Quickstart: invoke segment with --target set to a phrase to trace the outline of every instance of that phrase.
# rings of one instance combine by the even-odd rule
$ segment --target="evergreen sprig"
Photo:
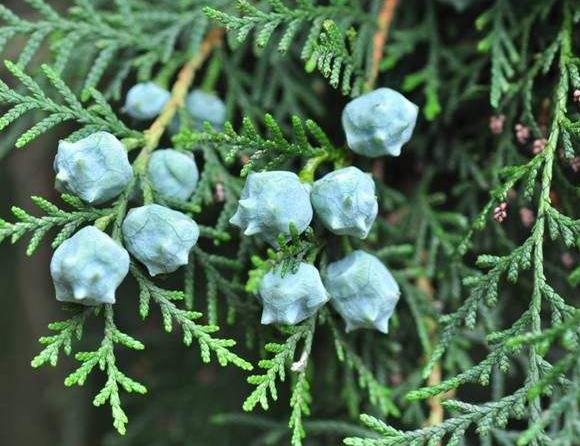
[[[48,115],[20,136],[14,145],[19,148],[23,147],[38,137],[60,124],[67,122],[76,122],[82,126],[80,130],[71,135],[71,139],[78,139],[98,131],[108,131],[121,137],[140,137],[139,132],[130,130],[115,114],[110,106],[101,94],[94,89],[90,90],[94,104],[88,107],[82,103],[54,69],[47,65],[41,67],[43,73],[50,84],[64,99],[64,104],[59,103],[49,97],[38,82],[24,72],[20,66],[6,60],[5,65],[12,75],[18,79],[26,90],[26,93],[22,93],[9,87],[6,83],[0,81],[0,101],[13,107],[0,118],[0,130],[4,129],[26,113],[33,110],[38,110]]]
[[[370,18],[360,7],[359,1],[331,1],[329,5],[317,5],[313,0],[296,0],[297,7],[292,9],[287,6],[280,0],[267,0],[261,3],[268,6],[268,10],[257,7],[245,0],[237,0],[236,5],[242,16],[234,16],[211,7],[203,8],[206,15],[217,22],[231,32],[235,32],[237,41],[241,43],[245,41],[251,32],[255,30],[256,38],[256,45],[261,48],[266,46],[278,28],[285,27],[279,38],[278,49],[281,53],[286,53],[295,40],[297,35],[305,25],[310,26],[302,49],[302,58],[307,60],[310,56],[314,45],[321,31],[324,19],[340,19],[350,22],[370,22]]]
[[[513,394],[496,401],[480,405],[474,405],[457,401],[447,401],[442,404],[450,410],[458,411],[460,415],[450,418],[442,423],[413,431],[405,432],[396,429],[385,424],[376,418],[366,415],[362,415],[361,420],[366,426],[381,434],[384,438],[378,439],[367,439],[351,437],[345,439],[344,444],[351,446],[387,446],[412,444],[419,446],[425,445],[444,444],[448,446],[455,446],[459,444],[470,426],[477,424],[477,431],[481,436],[489,433],[493,427],[502,427],[507,424],[509,416],[522,417],[525,411],[526,393],[528,389],[524,387],[519,389]]]
[[[524,244],[507,255],[502,257],[483,255],[478,258],[478,265],[492,268],[484,275],[472,276],[465,279],[463,283],[471,289],[469,295],[457,311],[439,318],[443,328],[439,340],[432,353],[428,363],[423,372],[423,376],[427,377],[431,372],[436,362],[440,360],[463,323],[468,328],[474,328],[478,311],[482,302],[491,307],[497,303],[499,283],[502,275],[507,273],[508,280],[512,282],[517,281],[520,269],[531,269],[532,252],[534,239],[530,238]]]
[[[492,55],[490,102],[493,107],[498,107],[503,94],[504,94],[510,89],[510,81],[515,74],[515,66],[518,62],[520,57],[510,34],[510,29],[514,27],[517,21],[507,1],[498,1],[487,11],[478,18],[475,25],[481,30],[489,26],[492,28],[489,32],[479,43],[478,47],[480,51],[491,51]]]
[[[276,384],[277,379],[283,382],[286,378],[286,369],[295,356],[295,352],[299,343],[309,339],[310,333],[314,331],[315,323],[313,320],[317,317],[315,316],[295,327],[289,327],[285,330],[289,335],[283,344],[279,343],[269,343],[264,346],[265,351],[275,355],[270,359],[263,359],[257,365],[266,372],[261,375],[253,375],[248,378],[248,382],[256,387],[244,402],[243,407],[244,411],[252,411],[259,402],[264,411],[269,408],[269,396],[276,402],[278,395]]]
[[[258,287],[264,275],[274,268],[280,268],[280,274],[283,276],[293,271],[298,267],[300,262],[312,260],[321,247],[315,236],[314,232],[311,228],[307,228],[303,237],[299,234],[295,225],[291,223],[289,229],[291,237],[289,241],[283,234],[278,237],[278,246],[275,250],[270,247],[267,251],[267,259],[265,260],[256,255],[252,256],[251,260],[254,267],[248,273],[249,277],[245,287],[246,291],[254,294],[258,292]]]
[[[22,71],[21,67],[8,62],[7,67],[26,89],[24,94],[1,84],[4,101],[19,106],[48,111],[51,115],[22,136],[19,144],[26,143],[58,123],[70,120],[85,126],[68,138],[74,140],[99,130],[106,130],[120,137],[127,137],[124,141],[129,149],[145,145],[134,164],[135,175],[146,180],[142,173],[146,167],[147,156],[161,137],[164,129],[142,133],[131,130],[120,121],[101,93],[91,89],[94,105],[86,107],[52,68],[44,64],[41,69],[49,82],[65,100],[65,105],[60,105],[48,97],[39,83]],[[77,353],[76,358],[83,364],[64,381],[66,385],[82,385],[97,366],[108,375],[105,385],[95,398],[94,405],[101,405],[108,401],[111,405],[115,429],[122,434],[126,432],[127,417],[121,405],[120,391],[146,393],[145,387],[128,377],[118,369],[114,344],[121,344],[132,349],[140,350],[144,348],[141,343],[118,330],[113,319],[113,306],[108,305],[81,311],[68,320],[51,324],[50,329],[58,331],[57,335],[41,338],[40,342],[48,346],[32,361],[35,368],[46,363],[55,365],[60,351],[71,354],[73,340],[80,339],[85,321],[90,314],[104,317],[105,329],[99,348],[95,351]],[[16,207],[13,212],[20,221],[14,224],[0,221],[0,238],[12,237],[13,243],[27,232],[34,233],[28,249],[29,255],[37,248],[43,236],[52,228],[63,226],[53,244],[54,248],[71,236],[84,223],[91,222],[104,231],[113,222],[113,238],[121,242],[120,224],[126,213],[131,193],[137,183],[134,179],[111,208],[97,209],[86,206],[76,197],[63,194],[63,200],[75,209],[69,213],[41,198],[33,197],[34,203],[48,215],[41,217],[35,217]],[[150,300],[156,302],[161,309],[165,330],[171,331],[173,322],[182,326],[184,343],[190,345],[195,338],[200,345],[203,362],[209,362],[212,351],[221,365],[232,364],[249,371],[252,365],[229,350],[236,344],[234,340],[216,338],[211,335],[219,328],[214,324],[202,325],[195,322],[202,314],[179,308],[173,301],[184,299],[185,293],[164,290],[145,277],[134,265],[131,270],[140,287],[139,311],[143,318],[148,314]],[[208,293],[217,302],[217,291],[223,291],[228,297],[243,290],[243,286],[226,280],[220,269],[224,267],[236,270],[238,262],[196,249],[195,258],[208,278]],[[200,226],[200,236],[217,240],[230,240],[223,230]],[[198,56],[183,69],[196,69],[206,56]],[[191,203],[175,203],[176,207],[185,206],[185,212],[199,211],[199,207]],[[176,106],[169,104],[165,119],[168,126]],[[180,93],[184,96],[188,92],[187,85],[175,88],[174,95]],[[208,52],[215,39],[215,32],[205,45],[203,51]],[[4,127],[18,117],[9,111]],[[153,200],[155,194],[144,192],[145,200]],[[235,191],[228,191],[231,202],[236,195]],[[216,319],[217,308],[211,317]]]
[[[218,323],[218,294],[221,293],[226,298],[228,305],[228,315],[229,319],[233,318],[238,310],[245,307],[252,307],[244,300],[242,300],[245,295],[243,284],[235,279],[229,279],[226,275],[225,270],[236,272],[241,269],[241,264],[237,260],[213,254],[208,254],[196,246],[193,251],[193,255],[197,264],[201,267],[204,272],[206,286],[207,314],[209,323],[214,325]]]
[[[85,323],[89,316],[104,313],[104,334],[98,349],[94,351],[79,352],[75,354],[75,358],[81,362],[80,366],[65,379],[65,386],[83,385],[91,373],[97,368],[104,372],[107,376],[106,383],[93,400],[94,406],[101,406],[108,401],[111,407],[114,426],[121,435],[125,433],[128,419],[122,407],[119,390],[143,394],[148,391],[143,385],[124,374],[116,365],[115,344],[119,344],[134,350],[143,350],[144,346],[141,342],[120,331],[115,324],[112,305],[106,305],[103,309],[99,307],[91,307],[80,309],[75,305],[71,305],[70,309],[76,313],[67,320],[51,323],[48,328],[58,334],[40,338],[39,342],[46,347],[32,360],[31,365],[36,368],[46,364],[56,367],[61,349],[67,355],[71,354],[73,341],[81,339]]]
[[[271,115],[266,114],[264,119],[267,135],[262,135],[250,119],[245,118],[239,131],[235,131],[231,123],[226,123],[223,133],[208,126],[205,127],[204,132],[200,133],[186,130],[175,139],[177,143],[186,146],[194,146],[208,144],[227,150],[226,160],[230,161],[246,156],[240,176],[246,176],[250,171],[269,170],[280,166],[290,159],[301,157],[321,160],[338,161],[344,156],[342,150],[334,146],[330,139],[317,123],[311,120],[302,121],[298,116],[292,117],[293,137],[292,141],[286,137],[279,123]]]
[[[115,2],[116,9],[111,11],[99,10],[91,2],[84,0],[76,0],[76,6],[70,9],[67,15],[60,14],[44,0],[25,0],[29,5],[38,11],[41,18],[31,21],[18,16],[5,6],[0,5],[0,19],[5,23],[0,29],[0,50],[15,36],[24,35],[29,38],[20,53],[17,64],[21,69],[25,69],[44,45],[49,45],[54,53],[54,72],[61,75],[81,49],[88,55],[87,66],[91,67],[84,75],[82,87],[84,97],[90,97],[90,91],[98,86],[108,70],[116,66],[119,72],[114,78],[113,84],[116,88],[128,76],[131,69],[138,68],[142,78],[149,78],[152,67],[158,62],[167,63],[173,55],[176,41],[186,29],[194,24],[201,26],[199,10],[179,10],[167,11],[166,7],[152,10],[150,3],[147,11],[136,9],[138,2]],[[99,43],[96,48],[85,44],[88,38]],[[123,60],[122,69],[117,63]]]
[[[48,325],[48,329],[57,333],[50,336],[40,337],[39,342],[43,345],[47,345],[43,349],[31,362],[32,367],[37,368],[48,363],[53,367],[57,365],[61,349],[66,355],[70,355],[72,351],[72,345],[75,340],[80,340],[82,336],[84,325],[88,317],[94,314],[97,310],[91,306],[82,310],[73,307],[75,314],[70,318],[66,320],[53,322]]]
[[[310,415],[310,405],[312,401],[312,397],[310,391],[310,384],[307,377],[307,370],[312,348],[317,319],[315,315],[308,320],[310,328],[304,339],[304,348],[298,361],[294,362],[290,368],[292,372],[297,373],[297,377],[293,377],[294,384],[291,393],[290,403],[291,411],[289,422],[289,426],[292,431],[291,442],[292,446],[302,446],[302,441],[306,436],[303,417]]]
[[[337,357],[341,363],[343,363],[347,369],[354,371],[358,376],[358,384],[361,390],[366,389],[369,401],[378,409],[383,416],[399,416],[400,412],[391,397],[391,390],[385,385],[379,382],[372,371],[341,334],[336,324],[328,312],[324,312],[324,319],[328,324],[332,333]]]
[[[344,94],[359,95],[368,74],[366,64],[374,27],[373,21],[367,13],[363,12],[358,1],[331,1],[329,5],[317,5],[310,0],[298,0],[298,8],[291,9],[279,0],[266,0],[270,10],[265,11],[244,0],[238,0],[236,4],[241,13],[240,18],[210,7],[203,9],[209,17],[225,27],[228,31],[235,32],[237,43],[244,42],[252,31],[256,30],[255,44],[259,48],[263,48],[272,40],[272,36],[279,27],[285,27],[279,38],[278,51],[285,54],[296,39],[302,42],[300,57],[304,62],[307,73],[317,68],[335,89],[340,87]],[[297,37],[307,22],[309,27],[303,38]]]
[[[528,428],[520,438],[518,444],[551,441],[544,429],[546,421],[558,416],[567,403],[556,399],[543,415],[539,396],[553,387],[567,382],[566,374],[574,375],[578,366],[576,342],[570,351],[554,364],[544,360],[542,354],[545,350],[531,340],[553,340],[555,333],[569,332],[569,321],[574,319],[574,311],[548,282],[544,252],[545,236],[548,232],[553,240],[560,236],[568,247],[576,244],[577,229],[575,220],[562,214],[554,208],[550,194],[555,167],[556,149],[562,137],[561,128],[566,116],[570,85],[568,66],[572,53],[572,16],[569,3],[564,1],[562,28],[554,42],[558,56],[559,78],[554,88],[554,102],[548,138],[543,151],[526,163],[503,169],[504,182],[492,192],[492,200],[503,201],[514,184],[526,177],[525,200],[536,199],[537,213],[529,234],[519,246],[513,246],[510,253],[504,256],[482,255],[478,256],[478,266],[491,268],[487,273],[468,277],[464,282],[472,291],[457,311],[441,318],[443,328],[439,343],[434,350],[423,375],[428,377],[464,322],[469,329],[475,328],[477,312],[482,311],[481,302],[491,306],[498,305],[500,278],[505,274],[508,281],[514,283],[520,280],[520,271],[532,270],[532,281],[528,308],[507,330],[490,333],[487,340],[495,344],[485,359],[461,373],[442,382],[408,393],[409,400],[431,398],[469,382],[478,382],[487,386],[495,366],[505,373],[510,369],[510,357],[514,352],[513,347],[528,342],[526,361],[528,373],[523,385],[513,393],[488,403],[472,404],[456,401],[447,401],[442,403],[445,408],[459,413],[437,424],[412,431],[401,431],[368,416],[362,419],[367,425],[383,435],[383,439],[346,438],[345,444],[359,446],[405,444],[420,445],[446,444],[455,445],[462,441],[467,428],[475,422],[479,436],[485,436],[495,428],[503,428],[511,417],[520,418],[527,413]],[[500,64],[492,68],[492,105],[498,106],[502,93],[509,89],[507,77],[516,74],[507,68],[502,48],[496,48],[493,58]],[[555,328],[542,332],[542,300],[549,305],[552,322]],[[483,228],[493,205],[491,200],[474,223],[479,229]],[[496,14],[506,13],[507,1],[495,3]],[[502,39],[505,47],[507,36],[501,34],[493,38]],[[496,33],[503,19],[496,16]],[[460,245],[461,252],[465,253],[466,245],[465,239]],[[536,195],[535,182],[539,182],[539,190]],[[567,328],[561,328],[563,318]],[[567,435],[559,433],[567,441]]]
[[[580,229],[578,201],[580,73],[575,30],[580,20],[578,4],[571,0],[539,0],[535,2],[450,0],[331,0],[327,1],[239,0],[115,0],[108,2],[77,0],[62,14],[46,0],[25,0],[38,16],[19,15],[0,5],[0,49],[10,43],[14,60],[5,65],[20,85],[0,81],[0,101],[5,107],[0,123],[5,132],[0,157],[14,144],[20,148],[64,122],[72,128],[68,140],[74,141],[97,131],[107,131],[122,139],[129,152],[138,149],[132,183],[110,207],[95,209],[69,195],[62,196],[71,210],[33,196],[42,217],[14,207],[15,223],[0,220],[0,241],[32,236],[27,251],[30,255],[51,230],[58,230],[52,246],[56,247],[84,225],[93,224],[122,244],[122,224],[137,186],[142,189],[144,204],[157,203],[186,213],[198,222],[201,241],[190,253],[182,287],[166,290],[163,278],[150,279],[135,262],[130,269],[139,289],[138,311],[143,320],[157,306],[166,332],[178,326],[185,344],[199,343],[203,363],[213,359],[250,371],[253,365],[233,352],[234,339],[244,336],[248,348],[265,344],[259,372],[247,379],[254,387],[243,406],[247,413],[259,404],[268,411],[286,384],[289,395],[285,422],[252,414],[225,416],[220,420],[254,427],[261,431],[254,444],[293,444],[327,444],[347,435],[346,444],[423,446],[477,444],[574,446],[577,442],[580,363],[578,302]],[[291,239],[281,238],[276,250],[248,237],[234,237],[229,224],[248,173],[276,169],[298,170],[301,182],[312,183],[327,162],[337,168],[352,164],[374,174],[380,212],[367,239],[331,236],[316,223],[301,236],[290,226]],[[258,301],[254,296],[264,275],[275,267],[287,275],[302,261],[316,263],[324,280],[326,265],[356,249],[366,250],[388,263],[402,293],[387,336],[362,330],[346,336],[330,305],[297,327],[260,327]],[[119,345],[141,351],[143,344],[120,330],[111,305],[88,308],[68,304],[69,318],[51,324],[32,366],[57,365],[61,354],[71,355],[93,316],[106,327],[94,350],[77,353],[80,366],[65,383],[83,385],[98,367],[106,380],[93,403],[111,405],[115,429],[124,434],[128,420],[121,402],[121,391],[144,393],[145,387],[124,374],[119,367]],[[319,71],[330,86],[354,97],[380,86],[405,91],[429,122],[419,119],[414,134],[400,158],[365,160],[336,145],[344,101],[313,71]],[[193,379],[177,380],[179,356],[150,351],[146,358],[163,362],[155,381],[162,384],[154,402],[138,412],[139,421],[124,439],[109,437],[111,444],[167,443],[167,429],[151,422],[168,410],[183,429],[172,430],[172,442],[190,443],[203,435],[191,423],[192,395],[199,399],[204,390]],[[167,128],[178,114],[181,129],[173,141],[176,149],[195,152],[201,174],[195,194],[187,201],[161,199],[146,176],[152,151],[169,143]],[[131,80],[153,81],[171,91],[171,99],[147,130],[135,130],[117,117],[117,103]],[[225,101],[229,122],[223,129],[195,130],[184,101],[192,88],[215,93]],[[232,326],[232,336],[214,337],[222,318]],[[343,421],[361,413],[366,429]],[[210,22],[225,29],[230,46],[222,45],[222,29],[208,29]]]
[[[357,32],[353,27],[343,31],[333,20],[325,20],[322,24],[322,31],[317,42],[313,46],[312,52],[309,56],[306,66],[306,71],[311,71],[316,67],[334,88],[340,88],[342,93],[346,95],[350,93],[353,97],[361,94],[366,76],[366,70],[363,63],[367,60],[368,42],[372,33],[372,28],[363,27]]]
[[[7,238],[14,244],[27,233],[33,233],[26,251],[27,255],[32,255],[48,232],[54,228],[60,228],[59,232],[52,242],[52,247],[56,248],[73,234],[81,225],[94,222],[107,217],[110,213],[110,209],[99,209],[88,207],[72,196],[64,195],[63,199],[77,209],[70,212],[63,210],[43,198],[36,196],[31,197],[34,204],[48,215],[41,217],[36,217],[17,207],[12,208],[13,215],[19,220],[15,223],[10,223],[0,219],[0,242]]]
[[[98,349],[94,351],[80,352],[74,356],[81,363],[80,367],[65,379],[65,385],[69,386],[76,385],[83,385],[92,371],[97,367],[107,375],[105,385],[94,398],[93,402],[94,406],[101,406],[108,401],[111,407],[114,426],[120,434],[125,434],[128,419],[121,405],[120,390],[122,389],[129,393],[145,394],[147,391],[146,387],[124,374],[118,367],[114,349],[116,343],[134,350],[143,350],[144,346],[141,342],[122,332],[116,326],[113,318],[114,314],[112,305],[105,305],[104,310],[105,327],[103,339]]]
[[[183,300],[183,293],[168,292],[158,287],[149,280],[134,264],[130,270],[140,286],[140,312],[143,317],[147,316],[149,309],[149,303],[151,299],[158,304],[162,314],[164,327],[167,332],[172,332],[174,322],[181,326],[184,344],[190,346],[195,338],[201,348],[201,357],[204,363],[210,362],[212,351],[215,355],[220,365],[225,366],[230,363],[245,370],[252,370],[252,365],[248,362],[229,350],[237,343],[231,339],[214,338],[210,335],[220,329],[214,325],[200,325],[194,321],[202,317],[201,313],[180,309],[173,300]]]

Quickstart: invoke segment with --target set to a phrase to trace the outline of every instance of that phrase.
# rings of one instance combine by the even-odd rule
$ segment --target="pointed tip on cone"
[[[266,325],[273,323],[275,318],[274,317],[273,313],[265,309],[264,308],[261,319],[261,324]]]
[[[249,236],[256,234],[260,232],[260,227],[255,222],[251,222],[244,231],[244,235]]]
[[[375,328],[379,331],[385,334],[387,334],[389,330],[389,322],[388,318],[383,318],[383,319],[376,322],[375,324]]]

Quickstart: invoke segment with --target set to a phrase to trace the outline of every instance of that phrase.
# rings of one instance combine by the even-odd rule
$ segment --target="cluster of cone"
[[[237,211],[229,222],[241,228],[245,236],[254,236],[276,246],[279,234],[290,236],[289,229],[291,222],[301,234],[310,224],[315,215],[331,233],[345,235],[366,239],[378,214],[378,202],[375,193],[375,185],[370,175],[352,166],[333,171],[312,184],[302,184],[296,173],[285,171],[250,173],[242,192]],[[347,331],[359,328],[374,328],[384,333],[388,332],[388,323],[399,297],[399,287],[391,274],[379,259],[368,253],[358,250],[328,266],[323,281],[317,267],[303,262],[294,271],[283,273],[279,267],[269,271],[263,278],[259,288],[259,298],[263,307],[262,324],[274,323],[293,325],[311,316],[329,300],[345,321]],[[411,137],[417,118],[418,108],[398,92],[382,88],[350,101],[343,111],[342,121],[349,147],[356,153],[369,157],[388,155],[399,156],[402,147]]]
[[[85,227],[61,244],[54,253],[50,268],[55,287],[57,300],[87,305],[114,304],[116,290],[129,272],[130,254],[147,268],[151,276],[169,273],[188,263],[189,253],[198,240],[199,229],[195,221],[185,214],[158,204],[150,204],[130,209],[122,224],[122,244],[94,226]],[[98,132],[76,142],[61,141],[55,158],[56,186],[58,190],[74,195],[90,205],[98,205],[111,201],[128,189],[133,179],[133,172],[125,147],[113,134]],[[195,191],[199,176],[198,168],[192,155],[172,149],[154,150],[148,163],[147,178],[158,201],[187,200]],[[160,113],[169,98],[169,93],[150,83],[134,86],[128,94],[125,110],[137,119],[151,119]],[[210,122],[219,127],[225,123],[225,105],[217,98],[213,98],[211,107],[207,108],[207,93],[200,102],[199,95],[194,92],[188,98],[188,112],[197,119]],[[216,102],[223,105],[224,114],[216,114]]]
[[[123,110],[131,117],[138,120],[148,120],[157,116],[161,111],[169,100],[171,96],[170,92],[153,82],[144,82],[133,86],[128,92]],[[185,101],[185,109],[187,114],[187,118],[191,121],[193,128],[202,129],[205,122],[209,123],[217,130],[222,128],[226,120],[226,107],[223,101],[218,97],[210,93],[200,90],[193,90],[187,97]],[[176,116],[170,127],[170,131],[174,134],[179,127],[179,118]]]

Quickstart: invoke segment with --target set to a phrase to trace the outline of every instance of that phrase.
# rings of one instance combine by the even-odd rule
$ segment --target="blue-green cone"
[[[58,301],[75,303],[89,306],[115,303],[115,292],[128,273],[130,260],[127,251],[106,234],[93,226],[89,226],[82,229],[70,238],[62,243],[55,251],[50,264],[50,271],[53,280]]]
[[[331,303],[346,322],[346,332],[361,328],[374,328],[384,333],[388,332],[389,320],[393,313],[400,296],[400,290],[391,273],[377,257],[360,250],[356,250],[344,258],[328,265],[324,283],[331,296]]]

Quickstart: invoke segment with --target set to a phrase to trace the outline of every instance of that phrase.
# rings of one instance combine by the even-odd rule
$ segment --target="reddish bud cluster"
[[[507,217],[507,204],[508,203],[504,202],[497,206],[494,210],[493,217],[498,223],[502,223]]]

